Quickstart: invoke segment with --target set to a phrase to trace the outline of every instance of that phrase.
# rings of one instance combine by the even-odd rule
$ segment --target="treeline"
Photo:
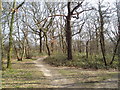
[[[88,58],[92,56],[101,56],[105,66],[112,65],[112,63],[116,60],[115,58],[119,59],[118,58],[119,54],[120,38],[120,8],[119,6],[120,2],[118,1],[114,2],[114,4],[109,3],[104,1],[99,1],[95,4],[94,5],[90,2],[83,0],[79,2],[24,2],[26,1],[20,2],[16,2],[16,0],[13,1],[15,2],[3,2],[1,8],[2,17],[1,18],[2,26],[1,30],[2,36],[1,44],[2,52],[1,51],[3,63],[6,58],[7,60],[7,68],[11,67],[12,58],[17,58],[18,61],[22,61],[25,58],[30,59],[33,57],[38,56],[41,54],[46,53],[50,56],[57,52],[59,52],[63,53],[67,56],[67,60],[73,60],[73,53],[78,53],[82,54],[84,53],[86,58]],[[110,57],[109,59],[108,61],[108,57]]]

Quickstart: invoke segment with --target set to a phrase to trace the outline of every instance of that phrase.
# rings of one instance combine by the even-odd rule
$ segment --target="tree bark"
[[[12,36],[13,28],[14,20],[14,16],[15,12],[13,10],[12,14],[10,26],[9,39],[9,47],[8,51],[7,64],[7,68],[10,68],[11,66],[11,60],[12,48],[12,40],[13,42]],[[17,0],[14,0],[13,5],[13,9],[15,9],[16,1]]]
[[[54,50],[54,42],[55,44],[54,39],[55,41],[54,33],[54,29],[52,32],[52,39],[53,41],[51,43],[51,51],[53,54]]]
[[[0,69],[1,71],[3,66],[1,65],[3,65],[2,60],[2,19],[1,21],[2,13],[2,0],[0,0]]]
[[[120,38],[120,1],[118,0],[117,7],[117,11],[118,23],[118,38]],[[119,40],[118,49],[118,61],[119,59],[120,60],[120,45],[120,41]],[[119,64],[120,66],[120,61]]]
[[[117,12],[118,24],[118,38],[114,51],[113,55],[112,60],[110,63],[110,66],[113,62],[115,57],[115,55],[117,51],[118,48],[118,60],[120,60],[120,5],[119,7],[120,1],[119,1],[117,2],[116,3]]]
[[[66,34],[67,48],[67,58],[68,60],[72,60],[72,34],[70,22],[71,20],[71,14],[70,7],[70,3],[69,1],[67,6],[68,8],[68,14],[66,18]]]
[[[39,33],[40,43],[40,53],[42,53],[42,33],[41,28]]]
[[[12,48],[13,38],[12,37],[13,27],[14,21],[14,17],[16,10],[20,8],[24,3],[23,1],[19,6],[16,7],[16,0],[14,0],[12,10],[13,8],[12,13],[10,25],[9,39],[9,47],[8,51],[7,64],[7,68],[10,68],[11,66],[11,60]]]
[[[117,43],[114,50],[112,59],[110,63],[111,66],[114,60],[115,56],[115,55],[117,51],[120,40],[120,36],[117,41]],[[119,53],[118,52],[118,54],[119,54]]]
[[[96,30],[96,54],[99,54],[99,44],[98,35],[98,31],[97,26],[95,30]]]
[[[103,31],[100,31],[100,42],[102,54],[104,63],[105,63],[105,66],[107,66],[106,57],[105,45],[104,38]],[[103,30],[103,26],[101,26],[101,30]]]
[[[88,49],[89,39],[86,43],[86,58],[88,58]]]
[[[104,38],[104,30],[103,32],[104,28],[104,23],[103,18],[104,18],[102,14],[101,7],[99,4],[99,9],[100,23],[100,42],[101,48],[103,59],[105,66],[107,66],[106,57],[105,45]]]
[[[50,50],[48,45],[48,41],[46,33],[44,33],[46,44],[47,52],[49,56],[51,55]]]

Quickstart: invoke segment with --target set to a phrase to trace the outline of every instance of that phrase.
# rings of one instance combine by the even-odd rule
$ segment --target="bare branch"
[[[79,31],[72,35],[73,36],[77,35],[77,34],[81,33],[81,31],[85,23],[86,22],[83,22],[79,30]]]
[[[74,15],[75,15],[83,13],[83,12],[93,10],[93,8],[85,10],[83,10],[79,12],[71,14]]]
[[[71,15],[73,15],[73,12],[81,6],[84,0],[80,3],[77,3],[79,4],[75,7],[74,8],[71,12]]]
[[[25,0],[23,2],[14,9],[12,13],[15,13],[25,2]]]

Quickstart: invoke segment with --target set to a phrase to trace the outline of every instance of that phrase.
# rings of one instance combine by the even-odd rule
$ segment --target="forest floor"
[[[118,88],[118,71],[114,70],[95,70],[85,69],[70,67],[54,67],[47,64],[42,60],[47,57],[42,57],[36,60],[25,60],[22,62],[16,62],[14,59],[13,64],[13,69],[8,70],[4,71],[3,70],[2,87],[5,88],[64,88],[62,87],[67,88]]]

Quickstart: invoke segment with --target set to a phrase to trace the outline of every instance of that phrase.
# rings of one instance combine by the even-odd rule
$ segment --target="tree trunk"
[[[88,58],[88,49],[89,39],[86,43],[86,58]]]
[[[115,56],[115,55],[117,51],[120,40],[120,37],[118,37],[117,43],[114,50],[112,59],[110,63],[111,66],[114,60]],[[118,54],[119,54],[119,53],[118,52]]]
[[[40,53],[42,53],[42,33],[41,29],[39,33],[40,43]]]
[[[46,33],[44,33],[45,37],[46,44],[47,52],[49,56],[51,55],[50,50],[48,45],[48,41]]]
[[[17,58],[18,61],[22,61],[25,53],[25,49],[24,42],[23,43],[23,48],[18,48],[21,50],[18,50],[15,46],[14,44],[14,46]]]
[[[99,52],[99,44],[98,41],[99,43],[98,38],[98,32],[96,27],[96,54],[100,53]]]
[[[23,43],[23,48],[21,58],[21,60],[23,60],[25,53],[25,40]]]
[[[102,33],[101,34],[100,41],[101,47],[103,58],[105,65],[106,66],[107,66],[106,59],[105,55],[106,57],[105,48],[104,37]]]
[[[53,28],[51,35],[52,33],[52,38],[53,42],[51,44],[51,48],[52,54],[54,52],[55,44],[55,39],[54,34],[55,30]]]
[[[0,70],[1,70],[3,66],[1,65],[3,64],[2,61],[2,20],[0,19]],[[0,0],[0,17],[1,19],[2,13],[2,1]],[[1,66],[2,66],[2,67],[1,68]]]
[[[66,53],[66,44],[64,40],[64,35],[63,37],[62,32],[60,36],[62,38],[60,40],[61,44],[61,48],[63,53]]]
[[[61,33],[61,40],[62,52],[65,53],[66,52],[65,47],[64,38],[62,34],[62,30]]]
[[[78,52],[81,53],[82,53],[82,43],[81,36],[79,34],[78,40],[79,40],[77,44],[78,48]]]
[[[117,12],[118,22],[118,38],[120,38],[120,1],[118,0],[117,8]],[[120,45],[120,41],[119,40],[118,49],[118,61],[119,59],[120,60]],[[119,64],[120,66],[120,61]]]
[[[92,55],[92,46],[93,48],[92,43],[92,36],[91,32],[92,32],[90,28],[89,32],[90,38],[88,42],[89,44],[89,53],[91,57]],[[88,25],[89,25],[89,24],[88,23]]]
[[[66,34],[67,48],[67,56],[68,60],[72,60],[72,34],[70,22],[71,21],[71,17],[70,6],[70,2],[68,2],[68,14],[66,18]]]
[[[101,45],[101,51],[102,51],[103,61],[104,61],[106,67],[107,66],[107,62],[106,62],[106,53],[105,52],[107,52],[105,51],[105,42],[104,42],[104,35],[103,35],[103,31],[100,32],[100,45]],[[103,30],[103,29],[100,29]],[[101,27],[102,28],[102,27]]]
[[[104,30],[103,32],[104,28],[104,23],[103,18],[104,18],[102,14],[101,7],[99,4],[99,9],[100,23],[100,42],[101,48],[103,59],[105,66],[107,66],[106,57],[105,45],[104,36]]]
[[[32,57],[30,54],[31,48],[29,44],[28,35],[25,35],[26,43],[27,43],[26,46],[25,50],[26,49],[25,51],[26,53],[26,59],[31,59]]]
[[[117,2],[116,3],[117,12],[118,24],[118,38],[116,46],[114,50],[113,56],[112,59],[113,60],[109,63],[112,64],[113,63],[115,55],[117,51],[118,48],[118,60],[120,60],[120,5],[119,7],[120,1]]]
[[[13,11],[12,14],[10,26],[9,39],[9,47],[8,51],[7,64],[7,68],[10,68],[11,66],[11,60],[12,48],[12,41],[13,43],[12,35],[13,29],[14,17],[15,12]],[[16,0],[14,0],[13,5],[13,9],[15,8]]]
[[[16,54],[18,62],[20,59],[19,58],[19,54],[17,49],[15,45],[14,46],[14,47]]]

